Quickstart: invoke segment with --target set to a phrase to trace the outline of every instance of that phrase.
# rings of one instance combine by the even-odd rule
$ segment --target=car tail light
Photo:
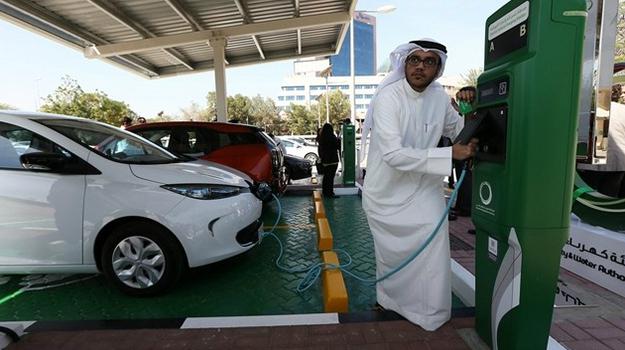
[[[281,166],[280,161],[280,154],[278,149],[273,149],[271,150],[272,164],[274,169],[278,169]]]

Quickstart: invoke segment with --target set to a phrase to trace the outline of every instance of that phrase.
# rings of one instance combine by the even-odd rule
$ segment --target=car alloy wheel
[[[310,164],[315,164],[317,162],[318,156],[316,154],[312,153],[307,153],[304,158],[310,162],[312,163]]]
[[[148,238],[140,236],[130,236],[119,242],[113,251],[112,258],[112,264],[113,270],[121,282],[130,287],[140,289],[151,287],[160,281],[165,270],[166,263],[164,254],[161,248],[153,241]]]
[[[165,228],[155,223],[143,221],[136,221],[122,224],[114,228],[107,236],[102,248],[100,255],[102,270],[109,281],[124,293],[135,296],[142,296],[157,295],[174,286],[188,266],[184,250],[173,234]]]

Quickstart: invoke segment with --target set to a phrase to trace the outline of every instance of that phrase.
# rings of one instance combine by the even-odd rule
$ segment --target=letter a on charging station
[[[472,218],[476,227],[476,329],[481,338],[494,349],[545,349],[548,341],[561,250],[568,237],[573,186],[582,52],[586,7],[585,0],[509,1],[488,18],[485,27],[485,70],[478,80],[476,113],[466,121],[479,121],[479,126],[472,129],[480,142],[474,166],[472,209]]]

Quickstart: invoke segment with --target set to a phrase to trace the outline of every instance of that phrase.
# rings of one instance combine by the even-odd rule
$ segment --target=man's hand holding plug
[[[465,145],[459,143],[452,145],[452,158],[456,160],[464,160],[472,157],[476,155],[477,147],[480,140],[476,138],[472,138],[469,143]],[[473,103],[475,99],[476,91],[474,87],[464,87],[457,92],[456,97],[457,101],[465,102],[471,104]]]

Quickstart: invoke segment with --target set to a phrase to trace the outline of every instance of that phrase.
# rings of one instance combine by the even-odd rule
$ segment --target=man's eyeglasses
[[[420,62],[421,63],[426,67],[430,68],[434,67],[438,65],[438,60],[435,58],[431,57],[427,57],[423,59],[417,56],[410,56],[406,58],[406,63],[412,66],[418,66]]]

